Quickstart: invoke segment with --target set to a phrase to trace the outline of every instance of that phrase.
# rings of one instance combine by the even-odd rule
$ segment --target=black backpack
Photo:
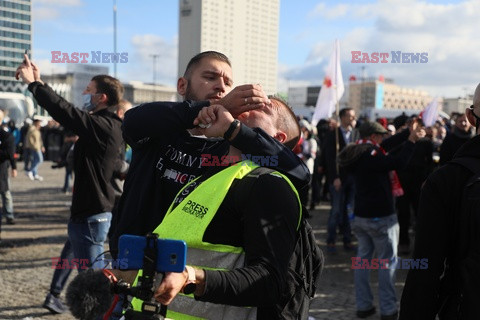
[[[312,227],[304,217],[308,211],[303,206],[302,219],[298,232],[298,237],[295,249],[289,264],[288,287],[281,300],[283,302],[276,305],[276,309],[278,314],[278,319],[296,319],[301,320],[308,319],[311,299],[313,299],[317,288],[319,284],[320,276],[323,269],[324,261],[324,255],[317,243]]]
[[[450,294],[439,313],[440,319],[469,319],[479,319],[478,305],[480,301],[480,161],[478,158],[462,157],[451,160],[450,163],[461,165],[471,171],[472,175],[468,180],[464,187],[462,197],[460,215],[457,220],[458,240],[458,245],[455,246],[456,250],[456,255],[453,260],[450,279],[451,283],[450,288]]]
[[[289,264],[287,281],[288,285],[279,303],[275,305],[276,319],[296,319],[301,320],[308,319],[310,303],[314,296],[318,286],[324,263],[324,256],[322,251],[317,243],[312,227],[305,218],[308,214],[308,210],[302,205],[302,216],[298,232],[297,242]],[[249,175],[259,175],[273,172],[274,170],[264,167],[260,167],[251,172]]]

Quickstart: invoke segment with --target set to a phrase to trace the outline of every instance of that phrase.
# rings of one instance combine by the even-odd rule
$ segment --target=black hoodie
[[[132,161],[124,186],[124,192],[119,203],[119,210],[112,222],[113,236],[110,240],[110,249],[115,256],[119,237],[123,234],[143,235],[154,230],[160,223],[176,195],[186,183],[203,174],[209,167],[205,161],[204,154],[220,158],[228,153],[230,143],[222,139],[208,139],[191,136],[186,129],[193,127],[193,121],[202,108],[209,105],[208,101],[198,102],[186,101],[181,103],[167,102],[156,102],[144,104],[130,110],[125,115],[123,130],[125,140],[133,149]],[[311,177],[304,163],[290,150],[259,128],[252,129],[242,125],[239,132],[231,144],[246,155],[263,156],[261,160],[272,160],[258,164],[276,169],[287,175],[297,188],[305,186]]]
[[[458,240],[459,236],[457,228],[459,221],[461,202],[463,189],[467,181],[473,174],[470,170],[457,164],[447,163],[429,176],[422,189],[417,217],[415,246],[413,255],[413,259],[428,259],[428,269],[411,269],[408,274],[402,296],[401,303],[400,320],[433,320],[438,312],[443,301],[439,295],[452,292],[443,285],[442,279],[446,270],[455,263],[455,257],[460,249]],[[480,164],[480,136],[477,135],[462,145],[453,158],[470,157],[477,158]]]

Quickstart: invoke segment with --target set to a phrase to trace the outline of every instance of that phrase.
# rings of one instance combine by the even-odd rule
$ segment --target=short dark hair
[[[339,117],[341,118],[345,116],[348,111],[352,111],[353,109],[354,108],[347,107],[342,109],[339,112]]]
[[[278,109],[277,118],[277,128],[283,131],[287,134],[287,140],[283,143],[287,148],[293,149],[297,144],[300,138],[300,127],[296,116],[291,108],[284,99],[278,96],[269,96],[269,100],[275,100],[285,107]]]
[[[193,70],[200,62],[203,58],[211,58],[222,61],[226,63],[231,67],[231,63],[228,57],[225,55],[219,52],[215,51],[206,51],[198,54],[191,58],[185,70],[184,75],[185,78],[189,78]]]
[[[106,75],[97,75],[92,78],[91,81],[94,81],[96,84],[97,93],[102,93],[106,95],[108,99],[107,104],[109,107],[118,105],[123,96],[124,92],[124,88],[120,81],[113,77]]]

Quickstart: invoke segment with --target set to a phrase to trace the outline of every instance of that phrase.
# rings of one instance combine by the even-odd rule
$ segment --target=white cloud
[[[312,17],[320,16],[324,18],[332,20],[335,19],[342,17],[346,15],[349,8],[350,7],[345,4],[339,4],[335,6],[331,7],[327,7],[327,5],[326,4],[322,2],[317,5],[309,16]]]
[[[55,10],[51,8],[43,7],[39,7],[41,8],[34,8],[36,9],[32,11],[33,18],[36,20],[52,20],[57,18],[61,15],[60,14],[59,10]]]
[[[34,61],[37,66],[39,67],[41,74],[41,75],[62,74],[66,72],[67,70],[67,65],[65,64],[61,64],[51,63],[51,60],[47,59],[40,59]]]
[[[480,41],[478,37],[478,20],[472,12],[480,12],[480,1],[466,1],[448,5],[428,3],[424,1],[408,0],[402,2],[390,0],[380,0],[376,3],[367,5],[352,5],[348,10],[354,18],[361,19],[367,18],[365,6],[369,9],[369,14],[374,23],[370,27],[354,28],[340,39],[343,77],[347,81],[350,74],[360,75],[362,66],[366,66],[366,71],[369,76],[383,75],[387,78],[393,78],[396,84],[406,87],[427,89],[432,95],[453,96],[466,93],[464,88],[474,88],[479,81],[478,72],[473,72],[480,69]],[[309,81],[311,85],[319,85],[324,76],[323,67],[327,62],[332,51],[334,38],[331,43],[319,42],[313,44],[305,65],[288,67],[279,72],[280,78],[302,81]],[[420,64],[357,64],[351,63],[351,51],[370,52],[389,52],[399,50],[403,52],[428,52],[428,63]],[[325,4],[320,4],[319,7],[328,10]]]
[[[176,85],[177,75],[177,67],[178,63],[177,58],[178,53],[177,38],[168,41],[159,36],[151,34],[146,34],[142,35],[136,35],[132,37],[131,41],[133,48],[132,58],[129,57],[129,63],[128,78],[153,83],[153,55],[159,55],[156,59],[156,74],[155,76],[157,84],[163,84],[172,86]]]
[[[56,6],[80,6],[84,4],[82,0],[33,0],[33,4],[36,5],[41,4],[39,5]]]
[[[48,20],[46,21],[57,19],[60,15],[60,7],[77,7],[85,5],[82,0],[33,0],[33,8],[32,12],[35,20]]]

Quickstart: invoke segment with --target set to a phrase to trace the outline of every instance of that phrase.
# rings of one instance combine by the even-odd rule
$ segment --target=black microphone
[[[71,313],[75,318],[82,320],[91,320],[103,315],[108,311],[114,299],[114,280],[106,276],[102,270],[96,270],[90,269],[83,272],[80,272],[72,281],[67,289],[66,296],[67,304],[69,305]]]

